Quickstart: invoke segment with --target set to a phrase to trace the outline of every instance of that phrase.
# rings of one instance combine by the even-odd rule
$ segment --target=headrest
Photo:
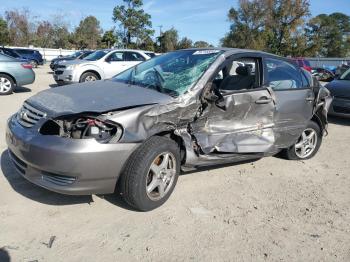
[[[249,66],[239,66],[238,68],[237,66],[236,73],[239,75],[243,76],[247,76],[251,75],[251,70]]]

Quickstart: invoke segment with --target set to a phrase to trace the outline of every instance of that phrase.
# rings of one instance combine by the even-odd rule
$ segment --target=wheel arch
[[[17,85],[17,81],[16,81],[15,77],[8,73],[4,72],[1,72],[0,70],[0,74],[6,75],[11,78],[15,85]]]
[[[327,132],[327,125],[328,123],[326,118],[322,117],[322,110],[321,108],[312,116],[313,117],[309,120],[315,122],[320,128],[322,135],[326,132]]]
[[[184,164],[186,161],[186,148],[185,143],[182,137],[175,134],[175,129],[171,130],[161,131],[160,132],[153,134],[149,138],[151,137],[158,136],[166,137],[178,144],[178,145],[180,149],[181,164]]]
[[[101,81],[101,74],[95,70],[91,69],[89,69],[84,71],[83,71],[80,76],[79,81],[81,81],[82,76],[86,73],[93,73],[97,75],[99,81],[100,79]]]

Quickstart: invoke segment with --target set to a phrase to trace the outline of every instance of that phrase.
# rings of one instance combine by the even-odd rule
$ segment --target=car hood
[[[174,100],[174,98],[151,89],[115,82],[108,80],[98,81],[93,82],[59,87],[43,91],[32,97],[27,100],[29,104],[38,109],[45,112],[50,116],[56,116],[86,112],[90,112],[103,113],[120,109],[153,104],[166,104]]]
[[[326,88],[330,91],[332,96],[339,97],[350,98],[350,81],[348,80],[335,80],[333,81],[327,85],[326,84]]]

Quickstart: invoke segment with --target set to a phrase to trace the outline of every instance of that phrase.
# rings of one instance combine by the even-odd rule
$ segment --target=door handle
[[[268,104],[272,102],[272,98],[269,98],[265,96],[262,97],[255,101],[256,104]]]
[[[308,97],[307,96],[306,101],[312,102],[316,99],[313,97]]]

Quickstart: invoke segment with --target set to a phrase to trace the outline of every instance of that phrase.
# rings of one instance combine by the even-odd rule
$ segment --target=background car
[[[11,94],[16,86],[20,86],[33,83],[35,79],[35,74],[32,69],[32,65],[28,63],[20,61],[14,58],[4,54],[0,54],[0,95],[6,95]]]
[[[312,68],[310,62],[304,58],[294,58],[293,60],[302,68],[303,68],[308,71],[311,72]]]
[[[43,65],[44,63],[44,61],[40,52],[36,50],[30,49],[25,49],[15,48],[14,50],[23,58],[27,59],[32,65],[35,69],[38,65]]]
[[[54,78],[57,84],[59,85],[107,79],[112,77],[121,72],[129,68],[149,59],[151,58],[143,51],[137,50],[117,49],[106,49],[102,50],[99,50],[89,55],[82,60],[77,60],[62,62],[59,64],[54,72]]]
[[[350,117],[350,69],[347,70],[347,71],[342,74],[339,78],[327,84],[326,87],[331,93],[331,94],[334,98],[330,108],[329,113],[331,115],[346,117]]]
[[[70,55],[66,56],[62,56],[52,59],[50,65],[51,70],[53,70],[54,71],[57,67],[60,61],[61,62],[62,62],[74,60],[81,60],[85,58],[87,56],[94,52],[95,51],[88,50],[84,50],[82,51],[78,51]]]
[[[333,72],[324,68],[312,68],[311,74],[319,81],[329,82],[334,80],[335,76]]]

